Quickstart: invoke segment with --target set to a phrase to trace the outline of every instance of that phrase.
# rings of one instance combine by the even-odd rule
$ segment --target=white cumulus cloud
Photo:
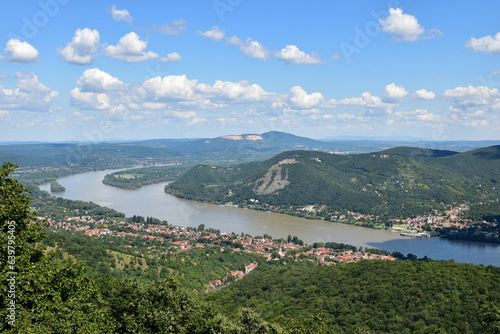
[[[250,84],[246,81],[234,82],[217,80],[214,84],[200,83],[195,79],[191,80],[185,75],[158,76],[146,80],[141,84],[127,84],[112,75],[97,68],[93,68],[85,71],[81,77],[77,79],[78,86],[71,91],[71,102],[73,106],[82,109],[109,110],[121,104],[132,110],[175,110],[182,111],[198,109],[219,109],[234,105],[270,102],[276,94],[269,93],[257,84]]]
[[[391,83],[385,87],[385,93],[383,99],[384,102],[393,103],[397,102],[401,100],[407,95],[408,95],[408,91],[402,86],[396,86],[396,84],[395,83]]]
[[[144,51],[147,47],[148,42],[140,39],[138,35],[134,31],[129,33],[121,38],[116,46],[111,45],[104,48],[104,53],[108,56],[117,59],[123,60],[127,62],[139,62],[159,58],[159,54],[149,51]]]
[[[4,56],[0,56],[0,59],[8,61],[8,62],[21,64],[28,63],[33,63],[38,61],[38,57],[39,53],[33,46],[26,42],[22,42],[18,39],[10,39],[6,44],[4,51],[10,55]]]
[[[405,120],[406,121],[436,121],[440,122],[444,120],[443,119],[440,115],[433,114],[424,109],[418,109],[414,111],[404,112],[398,112],[394,113],[394,117],[399,117]],[[394,122],[394,119],[390,121]]]
[[[214,84],[200,83],[196,79],[191,80],[185,75],[172,75],[163,77],[159,76],[147,80],[140,86],[136,89],[131,87],[132,95],[138,99],[131,102],[128,106],[134,109],[146,108],[152,110],[158,110],[170,108],[185,110],[193,110],[194,108],[205,109],[217,109],[226,108],[232,105],[239,105],[255,103],[262,103],[270,101],[274,95],[267,92],[257,84],[250,84],[246,81],[234,82],[217,80]]]
[[[205,83],[200,84],[196,87],[196,91],[201,94],[204,98],[208,98],[212,101],[226,103],[232,102],[233,103],[247,103],[267,100],[270,96],[263,88],[256,84],[248,85],[248,82],[244,81],[236,82],[223,81],[217,80],[214,85],[204,84]]]
[[[263,46],[263,45],[256,41],[254,41],[249,38],[248,38],[245,43],[245,44],[240,46],[241,51],[246,55],[251,56],[249,57],[265,60],[269,58],[269,50]]]
[[[133,97],[134,89],[129,89],[129,85],[125,84],[117,78],[97,68],[93,68],[84,71],[82,76],[77,79],[78,86],[70,91],[70,101],[71,105],[81,110],[104,110],[107,118],[116,119],[121,115],[123,115],[126,101],[130,101]]]
[[[222,40],[225,36],[225,31],[217,26],[213,26],[211,29],[204,32],[200,31],[197,32],[202,35],[212,40],[218,42]]]
[[[209,121],[205,118],[197,117],[195,117],[191,119],[188,123],[189,125],[193,125],[201,123],[205,123]]]
[[[144,82],[138,90],[138,94],[142,100],[159,102],[164,101],[187,100],[191,100],[194,94],[194,90],[197,84],[197,80],[190,80],[184,75],[169,75],[171,76],[160,77],[160,76],[149,79]]]
[[[421,90],[417,90],[412,96],[413,99],[416,100],[433,100],[435,97],[436,96],[434,92],[426,90],[427,89],[419,89]]]
[[[234,45],[239,45],[242,53],[251,57],[264,60],[268,59],[270,54],[269,50],[260,43],[249,38],[244,42],[236,36],[227,39],[228,43]]]
[[[500,111],[500,94],[498,88],[491,88],[484,86],[479,86],[475,87],[471,85],[465,87],[457,87],[453,89],[448,89],[443,93],[442,98],[452,101],[449,108],[451,117],[460,118],[464,121],[473,121],[479,119],[489,119],[497,117],[498,111]]]
[[[288,64],[301,64],[320,65],[325,63],[316,55],[312,54],[308,54],[300,50],[297,46],[293,45],[287,45],[286,47],[279,51],[275,53],[276,57],[284,61]]]
[[[485,86],[479,86],[475,87],[470,85],[466,87],[457,87],[453,89],[448,89],[443,93],[443,97],[449,98],[453,98],[475,100],[487,100],[495,97],[495,98],[499,96],[499,92],[497,88],[491,89]]]
[[[95,109],[100,110],[105,110],[113,108],[110,104],[110,99],[108,95],[104,93],[82,92],[78,86],[70,91],[70,101],[71,105],[83,110],[91,110]]]
[[[192,111],[176,111],[168,110],[170,111],[165,111],[163,115],[168,117],[171,118],[177,118],[184,119],[193,118],[197,116],[196,112]]]
[[[381,19],[379,21],[383,31],[389,33],[394,41],[415,41],[421,39],[428,39],[438,37],[443,33],[436,29],[431,29],[425,35],[425,29],[420,24],[415,16],[403,13],[403,10],[399,8],[389,8],[389,16]]]
[[[83,75],[77,80],[77,84],[81,87],[82,91],[87,92],[101,93],[106,92],[114,92],[121,91],[125,87],[124,83],[117,78],[97,68],[89,69],[84,71]]]
[[[178,61],[182,60],[181,59],[181,55],[176,52],[172,52],[174,53],[170,53],[165,57],[161,57],[160,60],[161,62],[168,63]]]
[[[133,20],[130,14],[127,9],[118,10],[115,5],[112,5],[111,12],[113,19],[113,20],[118,21],[122,21],[122,20],[129,24],[131,24]]]
[[[316,107],[324,101],[324,97],[321,93],[317,92],[311,94],[307,94],[303,88],[299,86],[294,86],[289,90],[288,98],[292,106],[297,109],[308,109]]]
[[[371,95],[371,93],[369,92],[365,92],[363,93],[362,93],[361,97],[355,98],[346,98],[341,100],[337,102],[337,105],[344,106],[363,106],[373,108],[380,107],[384,105],[384,104],[380,98],[381,97]]]
[[[137,110],[147,109],[150,110],[162,110],[167,108],[167,104],[166,103],[152,102],[145,102],[141,104],[139,104],[132,102],[133,103],[129,103],[128,106],[130,109]]]
[[[71,42],[64,48],[57,50],[64,58],[67,63],[71,64],[84,65],[88,65],[92,63],[94,55],[97,51],[99,46],[100,38],[98,30],[90,30],[88,27],[83,29],[77,29],[73,38]]]
[[[125,114],[125,107],[123,104],[119,104],[117,105],[112,107],[105,110],[105,114],[106,118],[114,120],[123,119],[123,118]]]
[[[417,120],[424,121],[441,121],[442,119],[442,117],[438,115],[430,113],[426,110],[422,109],[418,109],[414,112],[414,116],[415,116]]]
[[[466,44],[466,48],[470,50],[478,52],[495,53],[500,53],[500,31],[493,37],[489,35],[477,39],[473,38],[469,39]]]
[[[326,108],[334,108],[338,106],[347,107],[353,107],[360,106],[366,108],[367,112],[371,115],[375,112],[391,113],[396,104],[384,102],[380,97],[372,95],[370,92],[365,92],[359,97],[347,98],[337,101],[334,99],[328,101],[324,103],[321,107]]]
[[[38,77],[33,73],[26,75],[17,72],[16,76],[18,80],[15,89],[6,89],[0,86],[0,110],[17,110],[40,111],[49,111],[51,104],[56,100],[59,95],[59,93],[40,83]]]

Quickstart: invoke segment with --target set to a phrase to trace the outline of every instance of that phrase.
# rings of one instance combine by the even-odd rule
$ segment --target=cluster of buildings
[[[475,229],[482,228],[477,226],[477,222],[470,219],[466,219],[463,215],[464,211],[469,210],[469,206],[465,204],[461,204],[450,208],[441,213],[437,210],[434,211],[434,214],[418,216],[412,218],[400,219],[392,219],[384,220],[379,216],[350,211],[343,214],[338,213],[332,214],[327,214],[324,218],[332,221],[341,223],[350,221],[352,223],[353,220],[362,224],[362,222],[373,222],[376,226],[378,221],[383,227],[383,221],[391,222],[391,226],[396,225],[406,225],[404,229],[414,232],[431,231],[435,231],[441,229],[446,229],[459,230],[468,229],[474,226]],[[273,212],[303,215],[314,217],[314,214],[324,209],[324,206],[310,205],[299,208],[292,212],[288,209],[280,207],[271,206],[266,204],[258,204],[258,200],[252,199],[246,204],[249,208],[261,210],[268,210]],[[482,225],[495,227],[499,223],[483,221]]]
[[[55,229],[73,230],[80,231],[87,231],[91,226],[87,224],[107,224],[108,220],[103,218],[99,220],[95,220],[91,216],[85,215],[84,216],[70,217],[65,217],[65,219],[58,221],[54,221],[50,218],[38,217],[36,218],[40,221],[44,220],[47,221],[49,227]]]
[[[409,218],[401,220],[397,219],[393,220],[395,223],[407,225],[407,229],[416,231],[429,230],[435,231],[441,229],[448,229],[452,231],[465,230],[473,228],[475,232],[481,233],[482,226],[476,224],[477,222],[463,217],[463,213],[467,210],[469,210],[469,206],[462,204],[455,207],[452,207],[447,210],[445,210],[444,215],[439,215],[436,209],[435,215],[421,216],[413,218]],[[494,227],[498,226],[498,222],[494,222],[482,221],[482,225]]]
[[[177,253],[187,251],[194,248],[200,248],[208,246],[220,246],[222,251],[225,245],[230,245],[233,251],[261,255],[269,261],[287,260],[291,262],[309,261],[323,265],[333,265],[364,260],[395,260],[392,256],[358,252],[350,250],[336,250],[324,247],[312,248],[311,246],[295,244],[284,240],[271,240],[270,238],[254,237],[247,235],[237,235],[233,233],[216,233],[202,229],[165,225],[156,225],[104,219],[95,220],[89,216],[82,216],[78,217],[67,217],[63,220],[56,222],[48,219],[49,228],[79,231],[87,235],[96,237],[107,236],[122,237],[126,236],[158,241],[165,244],[165,248],[174,248]],[[245,267],[245,271],[231,271],[226,278],[234,280],[241,279],[258,266],[256,262]],[[219,286],[224,281],[211,281],[209,286]],[[164,253],[169,253],[165,249]]]
[[[16,173],[22,174],[23,173],[32,173],[42,171],[58,171],[64,168],[56,167],[18,167],[20,168],[16,169]]]
[[[209,287],[213,288],[221,285],[225,282],[227,282],[233,280],[239,280],[243,278],[253,270],[258,267],[259,263],[255,262],[244,267],[245,271],[237,270],[232,271],[226,275],[226,277],[221,280],[217,280],[211,281],[209,283]]]

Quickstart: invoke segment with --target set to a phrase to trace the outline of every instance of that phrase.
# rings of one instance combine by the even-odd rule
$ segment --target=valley
[[[117,158],[111,165],[88,166],[26,165],[16,177],[31,188],[31,211],[38,215],[32,226],[44,225],[44,239],[37,245],[59,268],[73,268],[74,264],[88,266],[80,271],[99,287],[104,302],[119,311],[124,305],[112,296],[131,296],[126,289],[137,291],[133,296],[149,294],[158,295],[161,289],[186,301],[217,307],[226,326],[242,326],[247,316],[261,326],[292,333],[301,333],[305,330],[347,332],[364,328],[392,332],[411,327],[416,331],[448,327],[462,331],[465,322],[475,333],[483,329],[480,313],[492,308],[498,299],[496,281],[499,203],[497,185],[500,155],[498,145],[461,153],[410,147],[398,147],[358,154],[336,154],[331,151],[302,150],[300,145],[251,161],[230,158],[222,143],[216,150],[210,149],[183,157],[150,159],[136,152],[135,158]],[[388,289],[406,304],[412,303],[412,317],[398,311],[402,308],[377,298],[379,291]],[[467,290],[467,294],[485,301],[480,305],[462,296],[453,295],[470,275],[475,275],[474,288]],[[350,311],[354,306],[366,309],[368,304],[383,311],[383,317],[370,313],[354,321]],[[216,141],[259,143],[265,136],[222,136]],[[419,288],[413,292],[433,304],[423,304],[406,296],[405,289],[412,289],[416,283]],[[333,275],[338,279],[338,290],[324,288],[324,278]],[[450,286],[434,275],[438,270],[461,284]],[[402,236],[409,233],[425,233],[436,237],[421,239]],[[450,312],[461,312],[466,309],[472,313],[470,317],[449,317]],[[463,308],[451,308],[439,313],[445,306],[460,301]],[[308,315],[314,308],[322,311],[317,318]],[[120,313],[113,313],[114,323],[121,323]],[[367,275],[369,271],[384,279],[378,281]],[[402,290],[396,287],[408,281],[412,283]],[[341,290],[354,291],[338,298]],[[401,272],[401,277],[390,275],[393,271]],[[315,292],[319,286],[324,291],[319,295]],[[346,279],[354,274],[361,279]],[[118,168],[98,171],[107,166]],[[436,283],[423,284],[430,278]],[[193,293],[190,298],[181,291]],[[362,281],[370,283],[363,289]]]
[[[96,1],[39,0],[1,2],[0,79],[0,334],[470,334],[500,334],[500,55],[499,1],[253,1],[231,0],[195,1]]]

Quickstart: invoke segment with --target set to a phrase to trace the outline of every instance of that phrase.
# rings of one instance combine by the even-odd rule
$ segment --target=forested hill
[[[475,202],[493,200],[500,196],[500,146],[492,146],[464,153],[416,148],[400,147],[373,153],[350,155],[338,155],[312,151],[288,151],[262,162],[241,164],[230,167],[220,167],[205,165],[199,165],[192,168],[176,181],[166,187],[166,191],[180,197],[210,202],[244,204],[257,203],[283,207],[315,205],[327,207],[330,212],[348,210],[387,217],[405,217],[428,213],[444,204]]]
[[[307,333],[499,333],[493,329],[486,330],[482,325],[489,316],[489,308],[496,310],[500,296],[499,268],[434,261],[363,261],[339,266],[329,266],[323,267],[304,264],[287,267],[267,264],[243,280],[234,283],[228,288],[206,296],[207,300],[219,306],[225,314],[235,316],[242,305],[249,306],[260,314],[264,319],[290,328],[299,325],[309,327]]]

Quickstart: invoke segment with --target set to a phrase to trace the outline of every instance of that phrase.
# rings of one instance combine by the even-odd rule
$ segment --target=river
[[[432,259],[443,260],[453,259],[458,262],[500,266],[500,245],[454,241],[439,238],[417,239],[402,237],[397,233],[317,220],[312,220],[269,212],[256,211],[184,200],[165,193],[163,189],[167,183],[148,185],[136,190],[122,189],[102,184],[102,180],[106,174],[114,172],[114,170],[108,170],[71,175],[57,180],[67,191],[54,195],[68,199],[90,201],[122,212],[129,216],[138,215],[156,217],[178,226],[189,226],[196,227],[203,223],[207,227],[215,228],[224,232],[247,233],[254,236],[268,234],[275,238],[285,238],[289,235],[296,236],[307,243],[320,242],[340,242],[363,247],[374,247],[391,251],[398,251],[404,254],[412,253],[420,257],[427,256]],[[41,190],[50,191],[50,184],[40,186]]]

